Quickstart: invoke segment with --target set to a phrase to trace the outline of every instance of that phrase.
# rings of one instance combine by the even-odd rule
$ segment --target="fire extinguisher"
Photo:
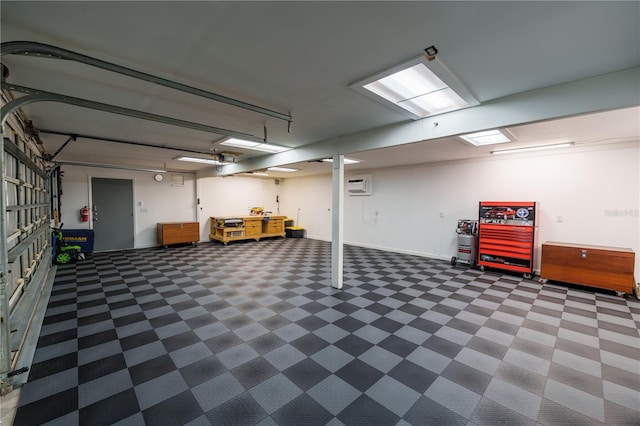
[[[80,209],[80,221],[84,222],[88,222],[89,220],[89,210],[87,206],[83,207],[85,208]]]

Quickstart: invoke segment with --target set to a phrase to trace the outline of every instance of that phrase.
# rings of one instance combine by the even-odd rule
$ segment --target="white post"
[[[333,155],[332,169],[332,259],[331,267],[332,271],[332,287],[338,289],[342,289],[343,285],[343,211],[344,189],[344,155],[336,154]]]

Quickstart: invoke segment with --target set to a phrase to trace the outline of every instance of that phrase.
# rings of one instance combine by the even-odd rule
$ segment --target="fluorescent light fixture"
[[[470,134],[463,135],[459,136],[466,141],[476,146],[482,146],[502,143],[511,142],[511,140],[503,133],[499,130],[495,129],[493,130],[483,131]]]
[[[361,162],[361,160],[346,158],[345,157],[343,161],[345,165],[350,164],[356,164]],[[320,161],[325,162],[331,163],[333,162],[333,158],[325,158]]]
[[[258,142],[254,141],[250,141],[234,138],[230,138],[220,143],[222,145],[244,148],[254,150],[271,153],[277,153],[286,151],[292,148],[282,146],[265,143]]]
[[[268,171],[285,172],[295,172],[299,170],[297,169],[283,167],[271,167],[267,168]]]
[[[249,149],[251,149],[270,153],[277,153],[286,151],[291,149],[292,148],[282,146],[264,143],[263,143]]]
[[[250,141],[234,138],[230,138],[220,143],[222,144],[220,145],[225,145],[229,146],[246,148],[250,149],[260,144],[262,142]]]
[[[564,143],[549,145],[545,145],[529,147],[501,150],[491,151],[491,154],[508,154],[524,152],[543,150],[561,148],[569,147],[575,145],[574,141],[569,143]]]
[[[187,157],[189,156],[180,156],[175,158],[175,160],[189,162],[200,163],[204,164],[221,165],[225,165],[230,164],[230,163],[211,158]]]
[[[415,119],[425,118],[425,117],[480,104],[457,78],[436,58],[429,60],[424,56],[420,56],[408,62],[351,85],[356,90]]]

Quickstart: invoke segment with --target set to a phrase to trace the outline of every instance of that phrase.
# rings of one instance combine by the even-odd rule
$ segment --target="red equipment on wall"
[[[83,207],[85,208],[80,209],[80,221],[83,222],[88,222],[89,220],[89,210],[87,206]]]
[[[536,202],[480,202],[479,213],[479,235],[478,264],[482,269],[484,266],[516,272],[523,272],[525,278],[531,278],[534,266],[533,261],[536,220]]]

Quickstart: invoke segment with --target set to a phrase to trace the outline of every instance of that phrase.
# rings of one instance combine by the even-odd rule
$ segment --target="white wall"
[[[316,176],[287,179],[282,183],[282,207],[294,221],[294,225],[305,228],[307,238],[326,240],[330,240],[332,221],[331,213],[332,203],[332,175],[316,175]]]
[[[561,154],[550,152],[430,165],[372,170],[373,196],[345,196],[344,239],[349,243],[450,260],[456,251],[455,227],[458,219],[478,219],[478,201],[538,201],[538,232],[535,270],[539,270],[539,249],[542,242],[557,241],[631,248],[636,252],[636,277],[640,277],[640,199],[640,143],[636,142],[609,147],[574,148]],[[307,228],[307,237],[331,240],[331,218],[327,209],[331,207],[331,175],[298,178],[284,181],[282,195],[286,209],[302,208],[300,226]],[[350,173],[347,165],[345,176],[362,173]]]
[[[275,215],[292,215],[289,212],[282,210],[282,200],[278,203],[282,181],[278,179],[278,185],[275,179],[237,176],[229,176],[227,177],[203,177],[198,179],[198,190],[200,198],[200,205],[201,229],[205,228],[202,235],[208,240],[209,230],[209,218],[224,216],[248,216],[252,207],[263,207],[266,212],[270,212]]]
[[[62,181],[62,188],[63,192],[62,201],[61,218],[65,229],[90,229],[92,222],[80,222],[79,217],[79,210],[85,206],[91,206],[90,199],[91,195],[90,182],[92,177],[103,178],[128,179],[133,180],[134,206],[134,248],[150,247],[157,245],[156,226],[158,222],[198,221],[196,206],[196,192],[195,175],[186,173],[164,173],[165,179],[161,182],[156,182],[153,178],[154,173],[147,172],[65,165],[61,167],[64,174]],[[184,176],[184,186],[175,186],[172,178],[174,176]],[[208,234],[201,235],[201,239],[208,239]]]
[[[447,260],[456,253],[455,229],[458,218],[478,219],[478,201],[535,201],[539,203],[536,266],[539,270],[539,245],[546,240],[632,248],[636,253],[636,280],[640,279],[640,141],[607,147],[573,148],[560,154],[551,152],[406,167],[372,170],[365,172],[372,175],[373,196],[345,196],[344,232],[345,242],[360,245],[438,258]],[[331,240],[331,175],[281,179],[246,177],[202,177],[196,181],[193,175],[185,174],[185,187],[173,187],[170,173],[162,184],[153,181],[151,173],[64,166],[63,220],[66,228],[87,228],[77,219],[79,209],[88,204],[90,176],[134,179],[136,248],[156,245],[155,228],[157,222],[199,220],[201,229],[201,241],[208,241],[209,216],[248,215],[250,207],[263,206],[268,211],[295,219],[295,225],[304,227],[308,238]],[[347,165],[346,176],[365,173],[350,173]],[[196,210],[196,201],[199,196],[200,204]]]

